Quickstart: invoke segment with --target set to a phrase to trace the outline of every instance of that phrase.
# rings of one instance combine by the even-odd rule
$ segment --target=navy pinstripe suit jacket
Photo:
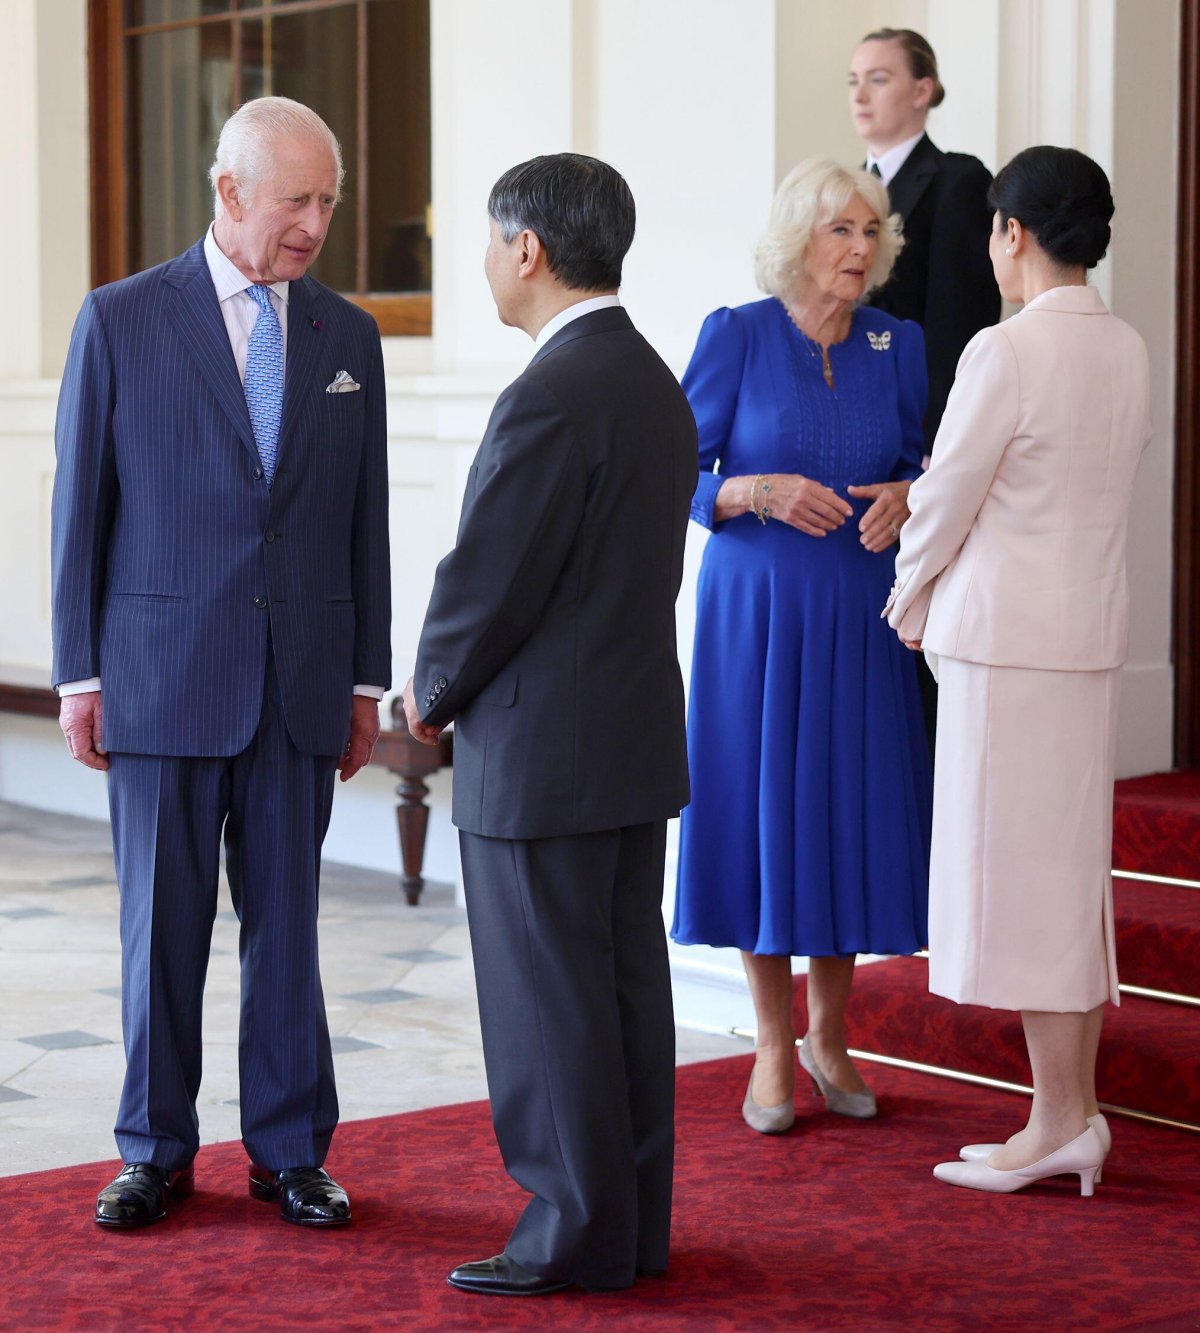
[[[104,704],[104,743],[108,750],[161,755],[232,755],[246,747],[259,721],[269,641],[273,650],[290,736],[302,752],[340,755],[347,739],[354,683],[390,685],[390,588],[385,406],[381,344],[373,318],[307,276],[290,284],[285,392],[274,485],[263,478],[243,391],[201,243],[179,258],[88,294],[75,326],[58,405],[52,534],[54,683],[101,676]],[[341,369],[362,385],[361,391],[328,395],[325,389]]]

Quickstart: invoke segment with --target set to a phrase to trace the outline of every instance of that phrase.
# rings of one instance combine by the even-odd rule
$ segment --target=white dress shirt
[[[582,316],[604,308],[616,307],[620,305],[619,297],[615,294],[607,294],[601,296],[586,298],[562,310],[544,325],[537,335],[535,341],[535,353],[543,347],[555,334],[572,321]]]
[[[866,168],[869,172],[873,167],[878,167],[879,174],[885,185],[889,184],[902,167],[916,145],[924,135],[925,131],[923,130],[916,135],[889,149],[877,158],[869,151],[866,160]]]
[[[244,383],[249,337],[261,310],[247,291],[253,284],[221,250],[215,240],[211,224],[203,241],[203,249],[230,342],[240,381]],[[280,324],[286,367],[287,323],[289,282],[282,281],[269,285],[270,299]],[[102,689],[100,677],[63,683],[57,688],[60,697]],[[382,686],[356,685],[353,693],[381,700],[384,694]]]

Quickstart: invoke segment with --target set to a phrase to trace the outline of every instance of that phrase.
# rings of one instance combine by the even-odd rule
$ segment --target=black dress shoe
[[[486,1260],[463,1264],[452,1271],[447,1280],[452,1285],[463,1290],[477,1293],[511,1296],[529,1296],[545,1294],[565,1289],[570,1283],[540,1276],[525,1269],[503,1253]]]
[[[105,1227],[130,1229],[148,1225],[165,1218],[167,1198],[184,1198],[194,1194],[194,1167],[190,1165],[181,1171],[171,1172],[154,1164],[132,1163],[126,1165],[116,1178],[97,1197],[94,1219],[96,1223]]]
[[[347,1193],[320,1167],[295,1167],[273,1172],[252,1163],[249,1169],[249,1192],[252,1197],[262,1201],[279,1201],[281,1215],[285,1221],[312,1227],[328,1227],[345,1225],[351,1221],[350,1203]]]

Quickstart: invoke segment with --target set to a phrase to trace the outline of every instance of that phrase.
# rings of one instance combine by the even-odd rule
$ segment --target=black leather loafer
[[[172,1172],[152,1164],[129,1163],[97,1197],[94,1219],[100,1226],[128,1229],[149,1225],[165,1218],[168,1199],[181,1199],[194,1194],[194,1166],[190,1165],[181,1171]]]
[[[281,1217],[286,1221],[312,1227],[330,1227],[348,1224],[351,1220],[350,1202],[347,1193],[320,1167],[293,1167],[274,1172],[252,1163],[249,1169],[249,1192],[253,1198],[268,1202],[279,1201]]]
[[[463,1264],[451,1272],[447,1280],[452,1285],[463,1290],[477,1293],[510,1296],[529,1296],[546,1294],[565,1289],[570,1283],[543,1277],[528,1271],[503,1253],[486,1260]]]

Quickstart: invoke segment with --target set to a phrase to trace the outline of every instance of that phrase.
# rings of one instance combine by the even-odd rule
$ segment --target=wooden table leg
[[[403,870],[402,886],[408,906],[417,906],[424,885],[422,870],[429,814],[425,801],[430,789],[420,777],[406,774],[395,790],[399,799],[396,812]]]

